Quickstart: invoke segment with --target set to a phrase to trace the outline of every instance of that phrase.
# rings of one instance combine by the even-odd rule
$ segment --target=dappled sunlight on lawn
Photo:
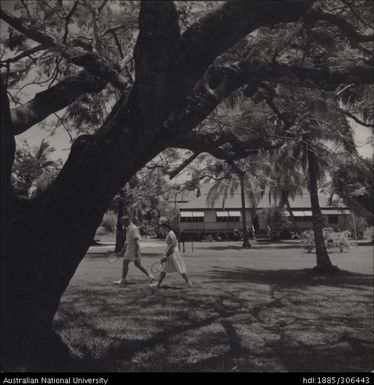
[[[356,257],[358,268],[328,277],[312,274],[313,256],[296,249],[279,250],[272,248],[255,250],[213,249],[212,245],[195,245],[194,251],[186,250],[185,259],[193,284],[193,288],[187,288],[180,275],[168,275],[161,290],[149,290],[147,278],[131,265],[129,275],[130,285],[126,287],[113,286],[112,281],[120,276],[121,259],[112,265],[98,256],[85,258],[62,299],[61,305],[55,320],[55,328],[69,344],[76,356],[80,358],[77,370],[106,371],[370,371],[373,359],[373,286],[372,265],[370,261],[371,247],[363,248],[354,256],[346,254],[340,257],[344,262]],[[148,267],[156,258],[144,257],[143,264]]]

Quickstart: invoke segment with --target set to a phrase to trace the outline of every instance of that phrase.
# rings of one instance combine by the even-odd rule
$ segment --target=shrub
[[[275,207],[264,210],[263,215],[265,224],[270,230],[270,234],[271,238],[275,240],[279,239],[283,231],[288,228],[290,224],[288,218],[284,214],[284,210],[276,207]]]
[[[367,239],[371,241],[374,241],[374,227],[373,226],[366,228],[366,230],[364,232],[364,239]]]
[[[353,234],[351,235],[355,235],[354,227],[357,227],[356,228],[356,235],[358,240],[361,240],[365,238],[365,231],[368,227],[369,226],[368,221],[364,218],[360,216],[355,216],[355,226],[352,217],[350,217],[348,226],[348,230]]]

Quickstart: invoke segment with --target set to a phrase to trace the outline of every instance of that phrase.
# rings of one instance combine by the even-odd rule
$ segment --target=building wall
[[[204,212],[204,222],[180,222],[180,230],[184,232],[199,233],[203,233],[232,232],[232,230],[237,229],[241,230],[242,226],[242,218],[240,217],[238,222],[217,222],[216,212],[221,210],[211,209],[206,209]],[[323,215],[326,227],[331,227],[341,229],[339,230],[344,230],[348,228],[349,219],[350,215],[337,215],[337,223],[329,223],[328,219],[328,215]],[[313,228],[312,220],[304,220],[302,221],[297,221],[297,225],[300,230],[311,229]],[[262,214],[263,209],[258,209],[256,212],[258,219],[259,230],[265,230],[266,226],[264,218]],[[252,223],[251,210],[247,208],[246,212],[247,216],[247,225],[249,229]],[[292,232],[293,225],[289,225]],[[240,211],[236,209],[235,211]]]
[[[239,217],[239,221],[231,222],[221,222],[217,221],[217,217],[216,213],[221,210],[209,209],[204,210],[204,222],[180,222],[180,227],[181,231],[190,232],[204,232],[208,233],[227,232],[231,232],[235,229],[242,229],[242,219],[243,218]],[[247,221],[249,227],[252,223],[250,210],[246,210],[247,214]],[[233,211],[239,211],[238,209]]]

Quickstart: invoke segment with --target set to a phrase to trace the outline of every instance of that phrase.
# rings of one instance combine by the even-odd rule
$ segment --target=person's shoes
[[[154,282],[150,284],[149,283],[149,287],[154,288],[159,288],[158,282]]]
[[[114,281],[113,284],[121,286],[125,286],[128,282],[127,280],[121,279],[120,280]]]
[[[148,276],[151,281],[154,281],[156,278],[151,274],[148,275]]]
[[[187,286],[191,288],[192,287],[192,283],[189,281],[188,283],[187,281]]]

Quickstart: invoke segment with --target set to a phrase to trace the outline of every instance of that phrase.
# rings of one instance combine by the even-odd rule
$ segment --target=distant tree
[[[332,180],[331,179],[332,192],[342,198],[346,205],[356,212],[356,214],[364,217],[368,220],[370,224],[373,224],[374,211],[373,207],[374,195],[373,196],[374,182],[373,178],[374,168],[373,161],[369,159],[353,157],[349,157],[340,161],[333,170],[331,174]]]
[[[270,232],[271,239],[275,240],[279,240],[281,236],[283,230],[287,229],[289,226],[289,221],[284,214],[283,210],[278,207],[270,207],[272,208],[265,209],[262,214],[264,221]]]
[[[243,248],[251,248],[249,236],[246,207],[246,199],[251,203],[252,221],[254,220],[256,213],[256,207],[258,202],[264,194],[264,186],[254,172],[255,160],[246,159],[239,162],[229,161],[230,162],[218,161],[208,167],[204,168],[204,173],[206,180],[213,181],[207,196],[207,201],[209,205],[214,205],[218,199],[222,199],[222,207],[225,207],[225,201],[229,196],[233,196],[240,191],[241,203],[242,230],[243,232]]]
[[[39,146],[31,148],[25,140],[23,146],[18,148],[16,152],[12,172],[12,180],[15,191],[20,195],[26,197],[30,197],[32,187],[34,187],[34,194],[44,190],[52,181],[56,175],[61,165],[59,161],[51,160],[49,155],[56,150],[46,141],[42,140]]]
[[[292,223],[295,233],[299,234],[301,233],[292,210],[289,199],[294,199],[298,195],[302,195],[305,184],[305,176],[300,166],[300,162],[293,156],[293,143],[289,142],[278,149],[276,149],[269,153],[268,156],[264,156],[264,164],[263,168],[264,172],[264,176],[268,189],[269,201],[271,201],[279,207],[285,207],[288,211],[290,220]]]

